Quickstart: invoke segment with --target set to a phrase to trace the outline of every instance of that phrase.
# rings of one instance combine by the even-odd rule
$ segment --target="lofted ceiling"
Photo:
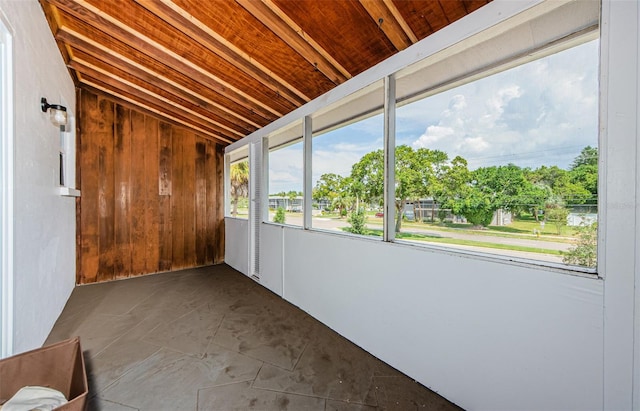
[[[63,57],[77,86],[98,90],[190,128],[224,145],[234,142],[269,123],[491,1],[489,0],[148,0],[40,0]]]

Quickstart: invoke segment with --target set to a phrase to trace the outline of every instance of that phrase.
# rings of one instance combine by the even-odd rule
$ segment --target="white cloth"
[[[22,388],[10,399],[2,406],[2,411],[50,411],[68,402],[64,395],[57,390],[45,387],[33,386],[27,386]]]

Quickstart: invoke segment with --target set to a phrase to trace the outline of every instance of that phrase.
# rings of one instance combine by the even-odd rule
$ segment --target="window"
[[[376,82],[357,96],[353,96],[348,109],[341,105],[330,109],[314,118],[313,123],[312,165],[313,203],[312,227],[327,230],[350,234],[382,236],[382,226],[375,224],[375,214],[380,212],[382,197],[382,187],[376,184],[382,182],[383,146],[382,82]],[[355,108],[361,110],[366,106],[368,110],[348,119],[343,118]]]
[[[304,209],[303,194],[303,142],[300,140],[273,148],[269,152],[269,216],[268,221],[297,226],[303,226],[303,213]]]
[[[247,219],[249,212],[249,203],[248,199],[249,193],[249,165],[248,158],[244,158],[230,164],[229,171],[230,172],[229,179],[230,217],[239,218]]]
[[[303,147],[298,127],[303,119],[295,119],[287,128],[269,136],[270,154],[269,175],[272,212],[268,220],[275,221],[278,207],[285,209],[284,222],[291,223],[295,218],[288,210],[303,176],[306,171],[304,186],[312,200],[312,218],[305,216],[304,227],[381,238],[391,242],[451,248],[467,253],[500,255],[500,259],[548,265],[583,272],[595,272],[598,210],[598,118],[599,2],[545,2],[501,23],[438,50],[416,46],[425,57],[361,89],[336,101],[333,94],[325,98],[333,102],[311,113],[304,112],[304,129],[312,134],[312,143]],[[277,189],[287,171],[300,175]],[[396,160],[394,169],[385,171],[385,155]],[[399,56],[392,64],[399,64],[408,56]],[[302,165],[302,159],[311,159],[311,165]],[[393,180],[385,187],[385,175]],[[288,204],[284,194],[292,192]],[[389,132],[385,140],[385,123]]]
[[[597,213],[598,138],[598,41],[594,40],[425,98],[413,99],[397,109],[396,160],[396,239],[417,243],[453,246],[457,248],[591,268],[595,268]]]

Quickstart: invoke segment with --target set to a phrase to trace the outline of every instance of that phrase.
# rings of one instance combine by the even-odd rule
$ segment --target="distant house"
[[[303,203],[304,201],[302,196],[298,196],[292,199],[286,196],[269,196],[269,209],[276,209],[281,207],[290,212],[303,212]]]
[[[567,217],[567,225],[572,227],[584,225],[590,225],[598,221],[598,217],[597,213],[579,213],[571,212]]]
[[[466,219],[462,216],[455,215],[448,209],[441,209],[438,203],[433,198],[426,198],[409,202],[405,206],[403,214],[408,220],[436,221],[439,218],[444,218],[444,221],[456,223],[467,223]],[[492,220],[491,225],[500,226],[510,225],[512,222],[512,213],[503,209],[495,210]]]

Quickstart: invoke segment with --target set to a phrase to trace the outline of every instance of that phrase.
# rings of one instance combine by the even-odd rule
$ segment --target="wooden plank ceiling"
[[[225,145],[240,139],[456,20],[486,4],[488,0],[113,0],[40,0],[53,33],[72,76],[78,87],[98,90],[192,129],[200,134]]]

